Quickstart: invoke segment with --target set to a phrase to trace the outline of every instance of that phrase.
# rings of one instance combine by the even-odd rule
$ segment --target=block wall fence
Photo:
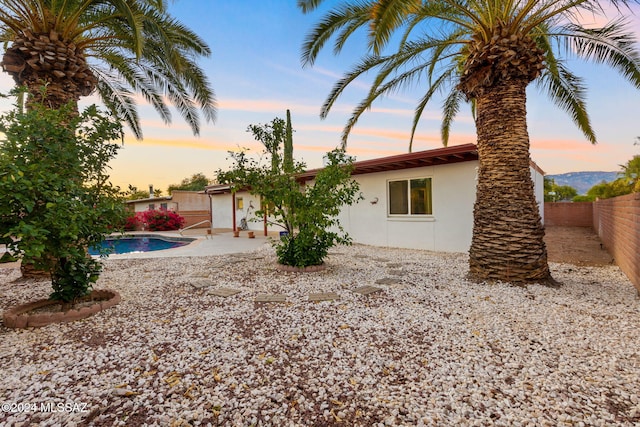
[[[593,202],[578,202],[574,203],[568,202],[545,202],[544,207],[544,221],[545,225],[554,226],[566,226],[593,227]]]
[[[635,193],[623,196],[592,202],[568,203],[564,202],[544,203],[545,226],[572,226],[591,227],[599,236],[603,244],[614,258],[616,263],[640,293],[640,193]]]
[[[622,271],[627,275],[640,294],[640,192],[627,195],[593,202],[593,228]]]

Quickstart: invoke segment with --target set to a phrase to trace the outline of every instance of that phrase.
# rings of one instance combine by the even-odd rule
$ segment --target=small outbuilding
[[[209,198],[204,192],[175,190],[170,196],[166,196],[152,197],[153,193],[152,191],[149,198],[133,200],[128,200],[124,203],[132,212],[141,212],[149,210],[166,210],[174,212],[185,218],[185,227],[201,223],[197,228],[207,228],[211,225],[208,222],[211,217]]]
[[[363,200],[356,204],[343,207],[339,219],[344,229],[356,243],[387,247],[418,249],[447,252],[467,252],[471,244],[478,164],[478,154],[476,144],[467,144],[355,162],[352,178],[358,182]],[[252,213],[260,207],[260,200],[246,191],[239,191],[232,195],[228,185],[213,185],[206,188],[205,192],[211,196],[211,209],[213,226],[217,228],[237,228],[241,218],[246,218],[249,230],[280,231],[277,227],[267,226],[263,218],[257,218]],[[541,215],[543,215],[543,194],[544,172],[532,161],[530,170]],[[299,176],[301,183],[311,184],[319,169],[307,171]]]

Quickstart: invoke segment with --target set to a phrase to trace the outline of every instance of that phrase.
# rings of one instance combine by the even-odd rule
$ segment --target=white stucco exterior
[[[351,177],[358,182],[363,199],[356,204],[344,207],[339,216],[340,224],[356,243],[378,246],[428,250],[443,252],[467,252],[471,244],[473,221],[473,209],[476,191],[478,160],[461,160],[457,158],[454,162],[427,166],[414,167],[396,166],[391,170],[359,172]],[[431,191],[432,215],[389,215],[389,206],[388,181],[419,179],[431,178]],[[228,193],[211,194],[214,227],[232,228],[232,195]],[[531,172],[540,213],[543,216],[543,172],[533,163]],[[247,192],[239,192],[234,196],[243,198],[244,208],[236,210],[236,225],[245,216],[248,205],[251,201],[256,209],[260,207],[258,197],[252,196]],[[249,222],[250,230],[263,230],[263,222]],[[398,164],[397,158],[390,157],[390,163]],[[269,227],[269,231],[280,231],[280,227]],[[471,145],[467,151],[472,153],[475,146]],[[313,178],[306,183],[313,186]]]
[[[227,192],[220,194],[213,194],[211,203],[212,211],[212,222],[214,228],[233,228],[233,196],[236,200],[235,208],[236,226],[239,227],[241,219],[246,217],[247,220],[248,230],[261,231],[264,229],[263,217],[256,217],[255,211],[260,209],[260,198],[251,194],[246,191],[240,191],[233,195]],[[281,231],[280,227],[269,226],[267,231]],[[242,206],[240,208],[240,198]]]
[[[478,161],[466,162],[358,175],[353,177],[360,185],[361,192],[364,199],[357,204],[344,208],[339,218],[343,227],[357,243],[379,246],[429,250],[443,252],[467,252],[471,244]],[[433,215],[399,217],[388,214],[388,181],[415,178],[432,178]],[[540,213],[543,214],[543,174],[532,166],[531,170]]]
[[[353,177],[360,185],[360,190],[364,199],[357,204],[344,208],[339,218],[343,227],[356,242],[370,245],[452,252],[467,251],[471,241],[471,227],[473,216],[473,206],[475,195],[475,180],[477,161],[467,162],[358,175]],[[393,216],[388,214],[388,181],[414,178],[431,178],[433,211],[432,215],[408,216]]]

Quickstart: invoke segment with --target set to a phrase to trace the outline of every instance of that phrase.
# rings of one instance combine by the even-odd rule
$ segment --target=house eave
[[[157,197],[142,199],[133,200],[129,200],[125,201],[125,204],[146,203],[150,202],[163,201],[168,201],[172,200],[172,196],[165,196],[163,197]]]
[[[475,144],[460,145],[397,155],[355,162],[353,164],[353,168],[352,175],[364,174],[407,169],[428,166],[432,166],[469,161],[478,160],[478,152]],[[302,173],[297,177],[301,181],[306,181],[314,179],[317,174],[323,168],[317,168]]]

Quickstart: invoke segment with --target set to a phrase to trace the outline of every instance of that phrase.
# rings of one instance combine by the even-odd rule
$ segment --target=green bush
[[[48,273],[51,278],[53,291],[50,298],[69,303],[87,294],[101,271],[100,262],[87,256],[86,248],[99,245],[107,233],[116,231],[124,224],[125,212],[119,190],[108,182],[107,164],[117,153],[118,145],[108,142],[122,138],[122,129],[120,123],[91,106],[80,114],[67,107],[55,111],[35,104],[27,113],[17,109],[0,117],[0,132],[5,135],[0,141],[0,236],[12,239],[9,248],[11,253],[22,258],[22,263]]]
[[[303,267],[322,264],[330,248],[338,244],[350,244],[351,240],[341,227],[337,217],[343,205],[350,205],[358,200],[359,188],[358,183],[350,179],[352,164],[351,158],[339,149],[326,154],[330,163],[318,173],[313,182],[302,185],[295,177],[304,170],[305,165],[288,158],[291,154],[289,150],[287,156],[279,152],[286,133],[273,131],[284,127],[284,121],[273,120],[278,126],[249,127],[258,140],[265,139],[266,154],[271,156],[267,165],[248,159],[244,151],[230,154],[235,164],[230,171],[218,171],[217,178],[220,183],[230,184],[233,190],[248,189],[252,194],[261,196],[263,206],[255,213],[257,218],[267,214],[269,224],[279,226],[288,233],[274,242],[279,263],[290,266]]]

